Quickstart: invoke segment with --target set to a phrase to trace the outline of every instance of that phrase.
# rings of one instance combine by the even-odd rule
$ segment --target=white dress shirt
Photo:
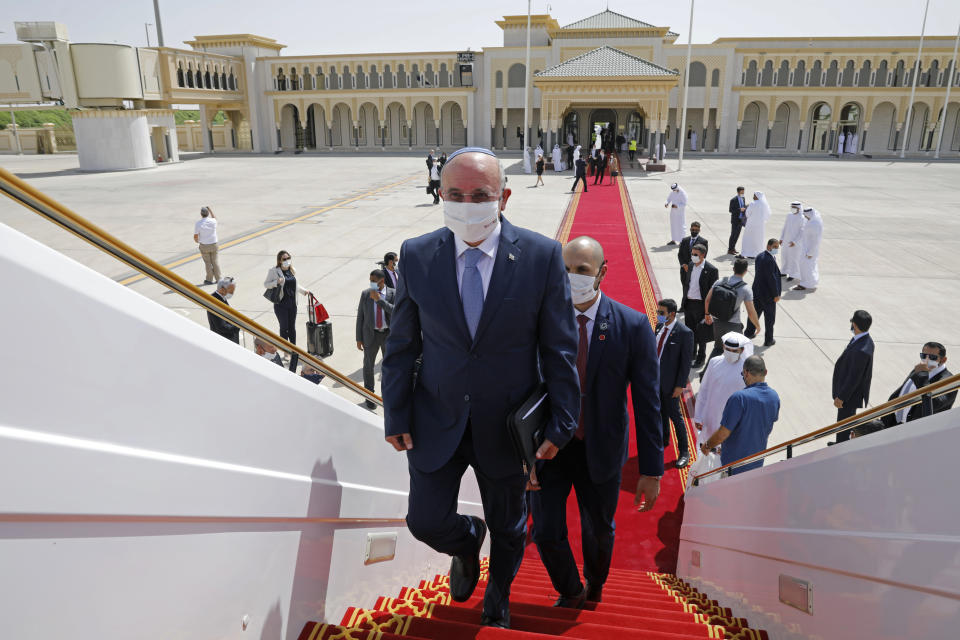
[[[692,269],[690,273],[687,297],[688,299],[699,300],[703,299],[700,289],[699,280],[702,273],[705,261],[701,259],[701,262]]]
[[[659,347],[661,339],[666,332],[667,338],[678,321],[675,315],[673,321],[661,327],[660,331],[656,334],[655,338],[657,347]],[[658,353],[658,361],[663,353]],[[664,341],[664,349],[666,345]]]
[[[377,326],[376,320],[377,316],[378,301],[374,300],[370,297],[370,302],[372,303],[373,307],[374,328],[381,331],[389,329],[389,322],[387,316],[386,310],[381,307],[381,326]],[[385,293],[386,287],[384,286],[377,290],[380,295],[382,300],[385,300]]]
[[[477,248],[484,254],[477,263],[477,267],[480,273],[483,287],[484,299],[488,290],[497,254],[502,223],[498,222],[492,233],[478,247],[471,247],[454,233],[456,256],[457,285],[460,292],[465,266],[465,252],[471,248]]]
[[[217,235],[217,220],[208,216],[197,220],[195,227],[195,233],[198,237],[199,244],[215,244],[218,242]]]
[[[912,377],[907,378],[900,391],[899,397],[909,394],[917,389]],[[901,424],[906,422],[911,406],[898,410],[895,414],[897,423]],[[941,373],[945,368],[946,364],[942,364],[928,372],[928,380],[933,378]]]
[[[577,327],[578,334],[579,336],[579,321],[577,321],[577,317],[582,314],[588,318],[585,328],[587,336],[587,349],[589,355],[589,349],[596,317],[597,315],[602,294],[598,291],[598,296],[592,305],[585,311],[580,311],[574,307],[573,309],[575,322]]]

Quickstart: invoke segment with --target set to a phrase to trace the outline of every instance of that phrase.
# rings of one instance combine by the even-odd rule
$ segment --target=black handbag
[[[281,302],[283,295],[283,286],[276,286],[271,288],[266,289],[263,295],[265,298],[274,304],[278,304]]]
[[[534,468],[536,461],[536,452],[545,439],[544,431],[550,415],[547,389],[546,384],[541,383],[537,387],[519,407],[508,416],[507,426],[510,436],[523,467],[524,474],[528,474]]]

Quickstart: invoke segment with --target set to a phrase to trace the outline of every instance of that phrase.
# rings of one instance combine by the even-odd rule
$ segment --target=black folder
[[[550,414],[546,383],[541,383],[527,398],[522,404],[509,415],[507,423],[508,429],[515,448],[523,466],[523,470],[526,475],[533,469],[536,462],[536,452],[545,439],[545,430]]]

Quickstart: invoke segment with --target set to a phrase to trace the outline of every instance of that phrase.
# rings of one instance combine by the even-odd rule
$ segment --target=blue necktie
[[[479,248],[469,248],[465,254],[465,266],[462,278],[460,295],[462,300],[464,314],[471,337],[474,338],[482,312],[484,299],[483,284],[477,264],[484,254]]]

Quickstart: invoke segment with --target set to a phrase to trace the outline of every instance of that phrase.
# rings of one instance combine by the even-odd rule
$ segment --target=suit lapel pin
[[[516,259],[514,254],[510,253],[508,255],[508,260],[511,261],[515,261]]]
[[[603,341],[605,340],[605,334],[600,333],[598,337],[598,340]]]
[[[608,328],[608,324],[605,322],[601,322],[599,326],[600,331],[604,331]]]

